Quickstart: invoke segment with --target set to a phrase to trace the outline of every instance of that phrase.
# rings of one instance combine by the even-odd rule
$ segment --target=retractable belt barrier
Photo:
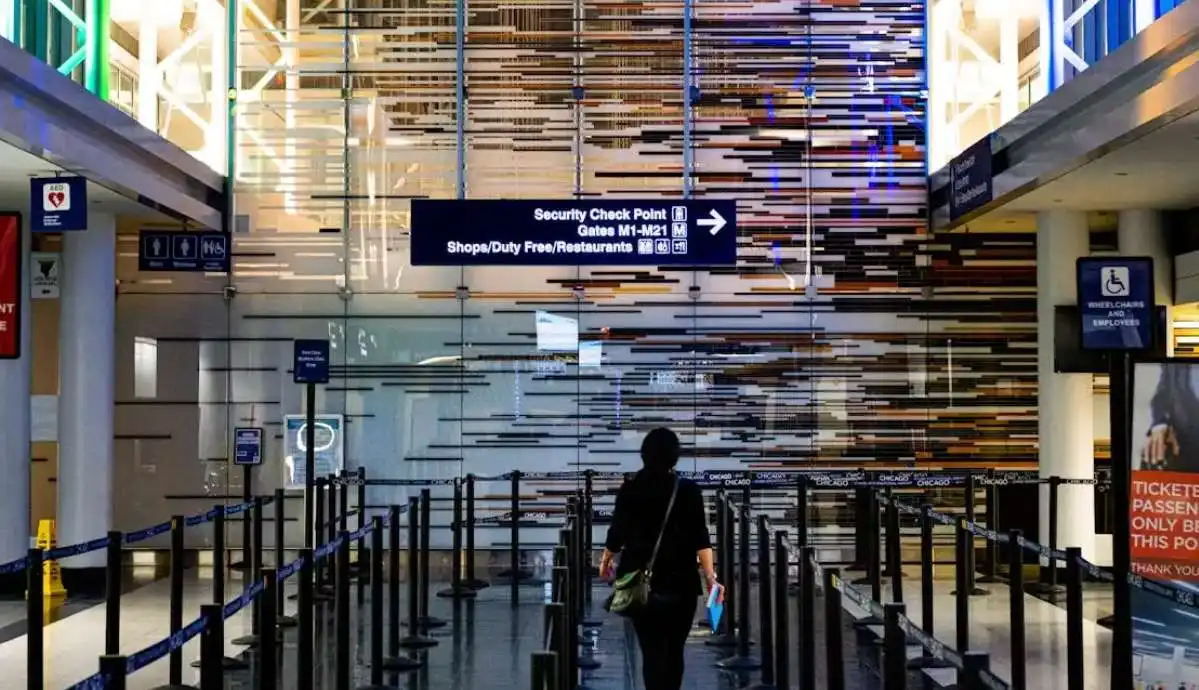
[[[370,536],[373,531],[386,529],[404,512],[397,507],[386,517],[377,517],[369,524],[351,533],[345,533],[308,554],[304,553],[294,560],[276,569],[264,569],[261,576],[243,589],[238,595],[218,605],[205,605],[199,617],[168,636],[128,656],[105,655],[100,661],[100,671],[71,686],[69,690],[95,690],[112,687],[123,688],[126,677],[177,652],[197,637],[216,636],[221,644],[202,642],[200,664],[201,688],[218,686],[213,681],[223,682],[223,623],[252,605],[263,602],[273,611],[276,591],[289,579],[301,573],[306,573],[305,581],[311,578],[312,565],[338,554],[348,555],[348,545]],[[276,645],[272,633],[268,635],[270,644],[262,644],[263,657],[258,665],[260,673],[267,673],[270,680],[264,681],[260,675],[258,688],[275,687],[274,676]],[[219,511],[213,509],[199,516],[183,519],[186,524],[193,525],[216,518]],[[312,663],[310,638],[306,654],[302,642],[299,648],[297,661],[300,666]],[[343,605],[337,610],[338,620],[348,626],[349,608]],[[348,645],[339,640],[338,658],[348,660]],[[312,636],[311,611],[305,612],[302,605],[300,615],[308,618],[307,635]],[[245,505],[226,508],[225,515],[245,511]],[[301,623],[301,638],[306,634]],[[273,626],[265,626],[264,630],[273,630]],[[307,680],[311,688],[311,674]],[[372,557],[382,557],[376,552]],[[166,523],[169,531],[171,523]],[[115,659],[121,663],[111,663]]]

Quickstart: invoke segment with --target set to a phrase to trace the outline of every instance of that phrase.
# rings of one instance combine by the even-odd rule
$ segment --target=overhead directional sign
[[[736,207],[733,200],[652,200],[413,200],[411,218],[411,262],[413,266],[478,265],[650,265],[736,265],[737,234]]]
[[[139,271],[211,272],[228,272],[230,267],[229,236],[218,232],[205,232],[142,230],[139,234]]]
[[[1109,258],[1079,258],[1077,264],[1077,287],[1083,348],[1101,350],[1139,350],[1151,347],[1154,329],[1155,301],[1152,258],[1113,257]]]

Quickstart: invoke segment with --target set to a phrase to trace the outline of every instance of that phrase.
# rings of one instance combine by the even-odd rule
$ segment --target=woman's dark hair
[[[640,453],[645,468],[652,471],[669,471],[673,469],[679,460],[680,452],[680,441],[676,434],[668,428],[660,427],[654,429],[647,434],[642,443]]]

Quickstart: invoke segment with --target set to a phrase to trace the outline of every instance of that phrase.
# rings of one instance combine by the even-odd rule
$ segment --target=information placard
[[[736,265],[737,241],[736,204],[731,200],[603,200],[413,200],[411,219],[411,262],[413,266],[504,265],[512,266],[533,265],[567,266],[580,265]]]
[[[31,232],[62,232],[87,230],[87,182],[85,178],[74,176],[64,176],[51,178],[32,178],[30,206],[31,213],[30,224]]]
[[[293,372],[294,382],[298,384],[324,384],[329,382],[329,364],[330,344],[328,340],[295,340],[293,351]]]
[[[993,190],[992,151],[989,135],[972,145],[950,161],[950,192],[949,215],[951,222],[993,201]]]
[[[1145,257],[1130,257],[1092,258],[1079,258],[1077,265],[1077,287],[1083,349],[1101,350],[1142,350],[1152,346],[1155,312],[1155,298],[1152,260]]]
[[[234,465],[258,465],[262,464],[263,432],[262,427],[239,427],[234,429]]]

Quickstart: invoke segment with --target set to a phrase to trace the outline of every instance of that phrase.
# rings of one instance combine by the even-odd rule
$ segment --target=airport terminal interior
[[[1199,64],[1199,0],[33,0],[0,0],[0,573],[0,690],[132,688],[571,690],[859,689],[1199,690],[1199,454],[1199,282]],[[659,668],[644,632],[662,596],[620,610],[630,584],[607,573],[606,546],[634,561],[638,543],[677,539],[671,509],[616,501],[647,459],[647,434],[664,426],[678,436],[677,487],[701,489],[719,587],[705,581],[683,650],[683,684]],[[642,509],[656,516],[609,538]]]

